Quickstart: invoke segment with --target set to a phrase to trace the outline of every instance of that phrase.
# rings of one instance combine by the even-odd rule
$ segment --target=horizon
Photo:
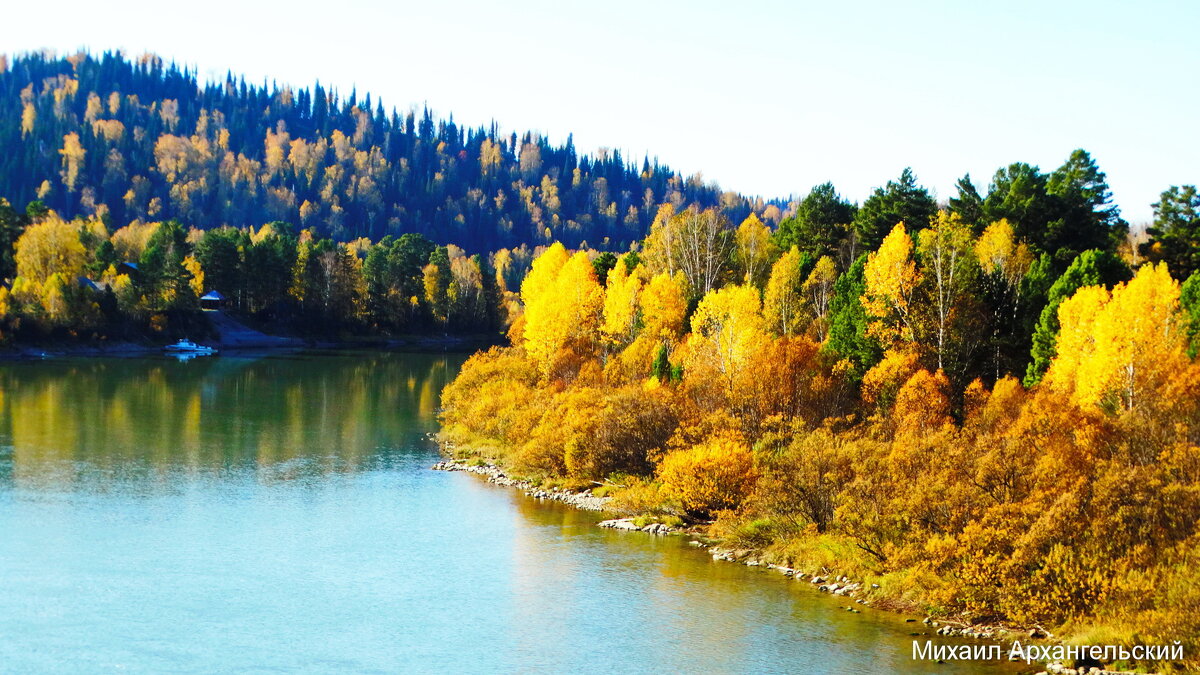
[[[277,35],[306,34],[295,10],[286,16],[221,0],[185,33],[148,29],[155,5],[140,0],[124,4],[135,11],[111,13],[89,5],[69,3],[52,43],[17,33],[24,7],[0,31],[9,54],[35,51],[152,53],[192,71],[201,82],[231,74],[252,81],[310,89],[317,81],[345,96],[353,89],[398,111],[426,106],[437,116],[472,128],[494,123],[507,132],[534,132],[559,145],[571,134],[580,153],[595,156],[604,148],[620,151],[628,163],[646,157],[748,197],[784,200],[802,197],[814,186],[830,180],[844,197],[858,204],[908,166],[941,203],[955,194],[954,181],[968,173],[983,192],[997,168],[1024,161],[1050,173],[1077,147],[1089,151],[1104,171],[1123,217],[1134,227],[1152,220],[1151,205],[1168,186],[1200,183],[1188,158],[1200,152],[1200,140],[1181,134],[1200,95],[1171,86],[1200,64],[1196,50],[1187,48],[1185,20],[1162,21],[1165,10],[1200,16],[1198,8],[1161,2],[1134,10],[1107,5],[1073,13],[1074,2],[1040,11],[1037,26],[981,7],[930,15],[872,3],[875,22],[839,23],[849,10],[812,7],[813,21],[796,21],[799,8],[785,7],[772,15],[766,2],[732,18],[710,3],[678,15],[676,2],[643,10],[682,24],[674,33],[653,34],[654,21],[614,26],[611,14],[587,20],[573,7],[547,13],[461,2],[456,10],[415,5],[383,8],[369,0],[345,2],[346,15],[388,11],[380,19],[332,41],[332,50],[311,50],[305,40],[275,40],[268,51],[238,34],[273,25]],[[815,26],[847,26],[794,46],[783,38],[749,41],[734,39],[744,27]],[[399,44],[386,45],[392,22],[403,15],[418,24],[444,25],[453,17],[457,42],[436,30],[405,31]],[[496,26],[515,26],[518,15],[528,34],[545,37],[545,46],[525,39],[502,45]],[[899,41],[909,65],[895,77],[878,67]],[[840,61],[825,60],[822,45],[848,36]],[[964,92],[937,96],[932,71]],[[1064,77],[1052,65],[1059,56],[1070,56],[1076,68]],[[796,73],[800,83],[783,87],[772,69]],[[1031,54],[1023,45],[1049,53],[1011,63],[1007,54]],[[963,56],[953,60],[928,37],[936,37]],[[627,42],[589,59],[614,36]],[[469,45],[428,59],[434,47]],[[947,29],[973,26],[977,40]],[[231,34],[226,41],[206,38],[218,28]],[[469,48],[496,37],[498,49]],[[221,21],[235,6],[244,21]],[[1000,37],[1008,37],[1012,48],[996,54]],[[522,8],[552,8],[534,0],[524,0]],[[425,68],[397,67],[422,60],[433,61]],[[815,92],[815,106],[796,90]],[[482,55],[492,64],[485,70],[477,66]],[[578,44],[598,45],[580,55]],[[697,51],[697,44],[713,46],[711,53]]]

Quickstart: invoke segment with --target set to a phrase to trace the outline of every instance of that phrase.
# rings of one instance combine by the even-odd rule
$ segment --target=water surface
[[[213,672],[786,672],[790,673],[1013,672],[996,666],[941,665],[911,661],[913,625],[881,612],[845,613],[845,598],[831,598],[775,573],[714,561],[682,540],[595,528],[596,515],[532,500],[465,474],[428,471],[437,453],[424,436],[435,429],[438,394],[464,356],[369,353],[340,353],[259,358],[217,357],[181,363],[166,359],[74,359],[0,364],[0,672]]]

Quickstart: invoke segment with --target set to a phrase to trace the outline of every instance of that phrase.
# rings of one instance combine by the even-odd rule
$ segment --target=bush
[[[687,515],[704,519],[718,510],[735,510],[752,491],[758,477],[751,451],[744,443],[727,436],[710,440],[688,449],[674,452],[666,456],[660,465],[658,474],[667,497],[677,500]]]

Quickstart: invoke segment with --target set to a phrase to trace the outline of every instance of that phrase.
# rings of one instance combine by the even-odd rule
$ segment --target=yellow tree
[[[565,359],[585,357],[596,337],[604,301],[604,294],[596,279],[594,270],[586,252],[581,251],[563,261],[566,251],[561,245],[556,243],[534,262],[533,268],[522,286],[522,296],[525,303],[524,347],[544,377],[549,377]]]
[[[692,317],[691,326],[695,345],[692,355],[693,363],[714,366],[726,379],[730,390],[739,373],[750,365],[755,350],[765,339],[765,328],[757,289],[750,285],[728,286],[708,293],[701,301]]]
[[[687,312],[687,300],[683,282],[677,277],[673,277],[665,273],[654,275],[642,291],[641,300],[643,325],[642,335],[659,342],[674,343],[684,333],[684,323]]]
[[[801,256],[797,247],[793,246],[790,251],[779,258],[772,267],[764,296],[764,317],[770,331],[778,335],[787,336],[799,333],[803,325],[804,311],[804,296],[802,292],[802,281]]]
[[[823,342],[828,334],[828,312],[833,293],[833,288],[838,276],[836,265],[830,256],[822,256],[817,262],[803,286],[805,298],[813,315],[812,328],[816,335],[818,342]]]
[[[160,223],[147,223],[140,221],[135,221],[117,230],[112,234],[111,238],[117,258],[122,261],[136,262],[142,255],[150,239],[160,227]]]
[[[492,267],[494,271],[496,286],[500,293],[507,293],[509,289],[506,277],[513,265],[513,260],[512,253],[506,248],[502,248],[494,253],[492,257]]]
[[[621,258],[608,274],[603,311],[603,322],[601,330],[607,343],[615,345],[626,345],[634,339],[638,325],[639,296],[641,289],[641,281],[637,275],[628,273],[625,259]]]
[[[865,373],[862,383],[862,397],[865,402],[876,406],[880,412],[886,411],[895,401],[898,391],[919,368],[919,360],[915,352],[911,350],[889,349],[881,360]]]
[[[198,298],[205,293],[205,282],[203,269],[199,261],[193,255],[189,255],[184,258],[183,263],[184,268],[192,275],[190,282],[191,288]]]
[[[1094,326],[1100,313],[1109,301],[1109,292],[1102,286],[1090,286],[1081,288],[1059,305],[1058,312],[1060,327],[1057,352],[1044,379],[1045,383],[1054,391],[1074,397],[1077,383],[1084,366],[1095,352],[1095,339]]]
[[[58,152],[62,157],[63,172],[61,177],[69,193],[75,191],[86,154],[77,133],[72,132],[63,136],[63,148]]]
[[[726,270],[734,240],[727,218],[719,211],[713,208],[702,210],[694,206],[678,213],[669,205],[664,205],[659,210],[646,241],[643,258],[651,272],[682,273],[687,282],[689,292],[695,296],[702,296],[715,287]]]
[[[675,251],[678,245],[678,234],[670,224],[671,219],[675,213],[675,207],[671,204],[662,204],[657,210],[649,232],[644,240],[642,255],[643,262],[652,273],[665,273],[672,276],[676,270],[676,256]]]
[[[1180,285],[1170,275],[1165,264],[1143,266],[1129,283],[1116,286],[1110,294],[1102,286],[1081,289],[1058,308],[1061,327],[1058,353],[1047,375],[1051,387],[1070,394],[1080,406],[1095,405],[1127,411],[1161,396],[1176,374],[1188,369],[1186,325],[1180,306]]]
[[[15,244],[15,260],[17,267],[17,276],[37,284],[44,284],[50,276],[57,273],[73,280],[83,274],[83,268],[87,261],[87,253],[80,239],[80,229],[77,224],[64,221],[52,212],[40,222],[27,227]]]
[[[942,371],[932,374],[922,368],[914,373],[898,391],[893,415],[897,435],[926,435],[951,423],[950,413],[950,402],[948,397],[949,383]]]
[[[775,254],[775,247],[772,241],[770,228],[761,221],[756,214],[751,213],[739,226],[735,234],[736,250],[737,258],[744,273],[744,281],[761,288],[765,277],[769,272],[771,259]]]
[[[976,257],[982,270],[987,274],[996,275],[1006,286],[1017,287],[1033,262],[1033,257],[1029,246],[1016,238],[1014,229],[1007,219],[1001,219],[988,226],[980,236],[974,247]]]
[[[913,299],[920,278],[912,258],[913,243],[906,231],[903,223],[899,223],[883,241],[878,250],[869,255],[864,272],[867,293],[860,300],[870,316],[874,318],[867,331],[888,346],[897,346],[914,341],[913,322]]]
[[[33,132],[37,117],[36,108],[32,102],[26,102],[23,107],[21,129],[22,138]]]
[[[566,263],[570,256],[562,244],[556,242],[534,260],[530,270],[521,283],[521,298],[526,307],[541,302],[546,294],[551,290],[559,272]]]
[[[938,371],[947,368],[950,360],[961,361],[970,348],[964,334],[965,322],[961,313],[977,269],[974,259],[970,231],[957,215],[942,209],[933,221],[932,226],[921,231],[918,235],[919,250],[924,279],[928,285],[930,302],[925,309],[928,313],[934,345]]]

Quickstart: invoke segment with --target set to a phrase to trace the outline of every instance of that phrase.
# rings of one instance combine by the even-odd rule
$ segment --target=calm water
[[[437,451],[423,437],[434,428],[438,394],[464,357],[372,353],[256,358],[66,360],[0,364],[0,672],[59,672],[774,672],[811,673],[967,672],[910,660],[913,624],[871,610],[855,615],[838,609],[846,604],[772,573],[714,561],[682,540],[596,529],[596,516],[534,501],[464,474],[428,471]]]

